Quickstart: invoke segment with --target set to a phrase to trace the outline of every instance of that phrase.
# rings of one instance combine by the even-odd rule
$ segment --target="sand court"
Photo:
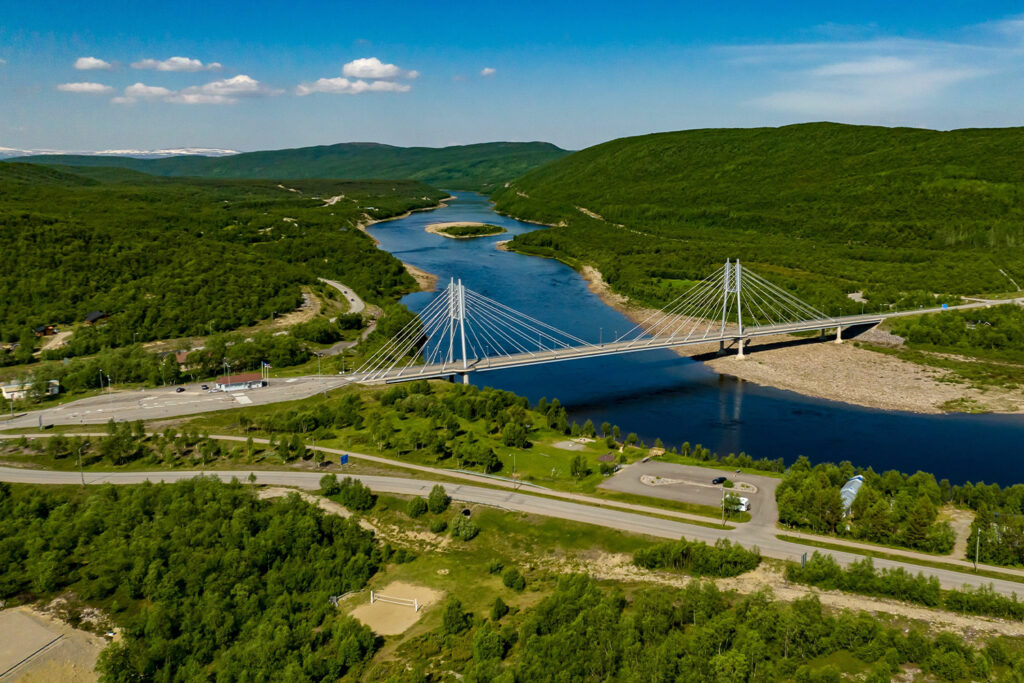
[[[0,611],[0,677],[4,681],[32,682],[37,681],[95,681],[98,677],[93,670],[99,653],[107,643],[104,639],[77,629],[25,607],[19,607]]]
[[[426,608],[439,602],[443,596],[443,592],[405,582],[395,581],[382,588],[374,590],[374,594],[381,597],[370,604],[369,593],[361,594],[362,603],[349,613],[379,635],[396,635],[405,632],[419,620]],[[415,601],[419,608],[418,610],[411,604],[398,604],[388,601],[387,598],[394,598],[400,601]]]

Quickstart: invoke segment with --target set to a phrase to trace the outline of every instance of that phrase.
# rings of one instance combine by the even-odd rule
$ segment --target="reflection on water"
[[[760,386],[715,373],[703,365],[665,350],[473,374],[470,381],[513,391],[534,400],[557,397],[568,408],[571,420],[618,423],[624,433],[635,432],[650,444],[659,436],[669,445],[697,442],[720,453],[746,452],[756,457],[783,458],[790,463],[801,453],[814,461],[847,461],[880,469],[926,470],[955,482],[985,480],[1006,484],[1024,481],[1024,462],[1019,454],[1024,432],[1024,418],[1017,416],[954,415],[928,416],[863,409]],[[439,276],[441,289],[450,277],[461,278],[467,287],[593,343],[611,338],[633,326],[632,322],[600,301],[577,273],[557,261],[498,251],[495,243],[538,227],[494,214],[483,196],[462,192],[450,207],[372,226],[371,231],[383,247],[402,260]],[[504,235],[457,241],[423,231],[426,224],[445,221],[479,221],[500,225],[508,230]],[[415,292],[403,300],[412,310],[421,310],[436,294]]]

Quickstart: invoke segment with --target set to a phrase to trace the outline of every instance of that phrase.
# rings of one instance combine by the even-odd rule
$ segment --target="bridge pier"
[[[835,343],[840,344],[843,342],[842,335],[842,326],[837,326],[836,331]]]
[[[469,385],[469,373],[460,373],[462,379],[462,383],[465,385]]]
[[[747,340],[743,338],[739,338],[737,346],[738,349],[737,354],[737,359],[745,359],[744,347]]]

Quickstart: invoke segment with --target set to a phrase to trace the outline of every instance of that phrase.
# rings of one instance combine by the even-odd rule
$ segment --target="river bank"
[[[440,200],[436,206],[413,209],[402,214],[382,219],[371,219],[367,216],[365,221],[361,221],[356,224],[356,228],[368,235],[379,248],[381,242],[369,232],[368,227],[378,224],[406,218],[417,212],[431,211],[448,207],[447,202],[456,199],[454,194]],[[419,286],[420,291],[427,292],[435,292],[438,279],[436,275],[416,267],[402,260],[403,265],[408,273],[412,276]]]
[[[1021,392],[998,388],[979,389],[969,385],[949,371],[917,364],[862,348],[849,339],[836,345],[832,336],[823,341],[784,335],[751,339],[747,346],[747,358],[739,359],[733,350],[719,356],[717,343],[682,347],[675,352],[690,357],[708,356],[700,359],[715,372],[758,384],[823,399],[832,400],[869,408],[929,414],[964,411],[1012,414],[1024,413],[1024,396]],[[585,265],[578,269],[590,289],[607,305],[614,308],[640,326],[657,311],[632,304],[629,299],[613,291],[596,268]]]

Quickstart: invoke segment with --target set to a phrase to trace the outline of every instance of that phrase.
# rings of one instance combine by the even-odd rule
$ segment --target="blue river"
[[[664,350],[613,357],[551,364],[470,375],[470,381],[522,394],[534,402],[542,397],[557,398],[567,407],[571,420],[617,423],[624,433],[635,432],[649,444],[659,437],[668,445],[700,444],[721,454],[745,452],[755,457],[782,458],[789,464],[802,454],[814,462],[847,460],[876,470],[927,471],[952,482],[983,481],[1007,485],[1024,481],[1024,415],[929,415],[868,409],[761,386],[716,373],[702,364]],[[460,192],[448,207],[374,225],[369,229],[384,250],[440,278],[439,291],[451,277],[461,278],[466,287],[589,341],[609,340],[634,324],[591,293],[581,275],[559,262],[496,250],[496,242],[539,227],[497,215],[485,196]],[[504,235],[456,241],[424,231],[431,222],[477,221],[500,225],[508,231]],[[422,310],[436,294],[418,292],[402,300],[413,310]]]

